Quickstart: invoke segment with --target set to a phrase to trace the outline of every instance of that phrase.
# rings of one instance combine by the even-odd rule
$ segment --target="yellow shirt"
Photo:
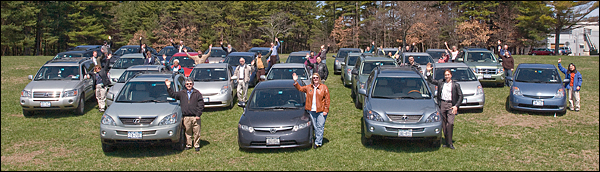
[[[264,69],[264,64],[263,66],[262,58],[258,58],[257,56],[257,63],[256,61],[257,65],[257,68],[260,69]]]

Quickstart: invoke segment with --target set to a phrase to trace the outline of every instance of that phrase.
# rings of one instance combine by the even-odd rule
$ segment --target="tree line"
[[[364,48],[375,40],[377,46],[390,47],[403,46],[414,43],[421,50],[432,48],[444,48],[444,41],[452,45],[465,46],[494,47],[498,39],[511,46],[514,53],[522,54],[525,47],[545,46],[543,40],[551,33],[558,33],[575,28],[578,21],[598,21],[597,17],[586,17],[592,10],[598,8],[598,1],[326,1],[322,2],[312,1],[2,1],[2,38],[1,47],[2,55],[54,55],[76,45],[100,45],[110,35],[113,39],[113,49],[125,45],[137,45],[140,35],[145,43],[157,49],[170,45],[169,40],[183,40],[186,45],[196,49],[205,50],[210,44],[229,43],[239,51],[246,51],[252,47],[269,46],[275,37],[283,41],[281,50],[285,53],[304,50],[316,50],[321,45],[331,44],[333,49],[344,47],[353,47]]]

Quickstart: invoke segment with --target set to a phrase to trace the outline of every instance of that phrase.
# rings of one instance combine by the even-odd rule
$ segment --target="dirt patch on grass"
[[[1,157],[2,164],[8,164],[20,166],[27,165],[32,163],[38,165],[44,165],[51,164],[54,158],[71,157],[75,151],[70,149],[65,148],[66,146],[62,145],[57,147],[55,146],[47,146],[50,141],[25,141],[27,142],[18,143],[11,146],[8,150],[16,151],[15,153]],[[24,152],[18,150],[22,150],[26,147],[43,147],[45,148],[30,152]],[[75,162],[81,161],[79,159],[71,159]]]
[[[5,156],[1,156],[1,160],[2,164],[17,164],[30,163],[31,161],[36,164],[42,164],[43,162],[42,160],[38,159],[33,159],[37,156],[45,152],[45,150],[39,150],[37,151],[36,151],[28,153],[16,153],[11,155]]]
[[[527,115],[518,115],[506,113],[505,113],[498,116],[491,118],[494,123],[494,124],[500,127],[509,125],[513,126],[530,127],[537,129],[549,123],[548,119],[544,117],[531,116]]]
[[[597,149],[595,150],[582,150],[580,156],[584,156],[583,157],[585,163],[583,164],[587,164],[590,166],[584,165],[582,170],[589,171],[598,171],[599,169],[599,153]]]
[[[22,76],[24,77],[2,77],[1,82],[4,84],[11,84],[11,85],[23,83],[28,82],[30,81],[27,76]]]
[[[12,150],[16,151],[21,150],[21,147],[34,147],[38,145],[45,145],[51,141],[25,141],[27,142],[23,142],[17,143],[11,146],[7,151],[11,151]]]

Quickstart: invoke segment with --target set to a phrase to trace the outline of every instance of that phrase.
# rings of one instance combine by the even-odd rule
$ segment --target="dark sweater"
[[[168,88],[168,90],[169,96],[177,100],[180,100],[180,104],[183,116],[193,116],[200,117],[204,108],[203,96],[202,95],[198,90],[194,89],[193,90],[189,100],[187,94],[187,89],[183,89],[177,92],[174,92],[172,88]]]

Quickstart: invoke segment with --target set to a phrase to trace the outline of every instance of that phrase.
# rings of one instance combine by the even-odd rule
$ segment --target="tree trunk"
[[[562,28],[558,27],[555,30],[555,46],[554,50],[555,54],[553,55],[558,55],[559,53],[558,54],[559,50],[559,41],[561,29]]]

